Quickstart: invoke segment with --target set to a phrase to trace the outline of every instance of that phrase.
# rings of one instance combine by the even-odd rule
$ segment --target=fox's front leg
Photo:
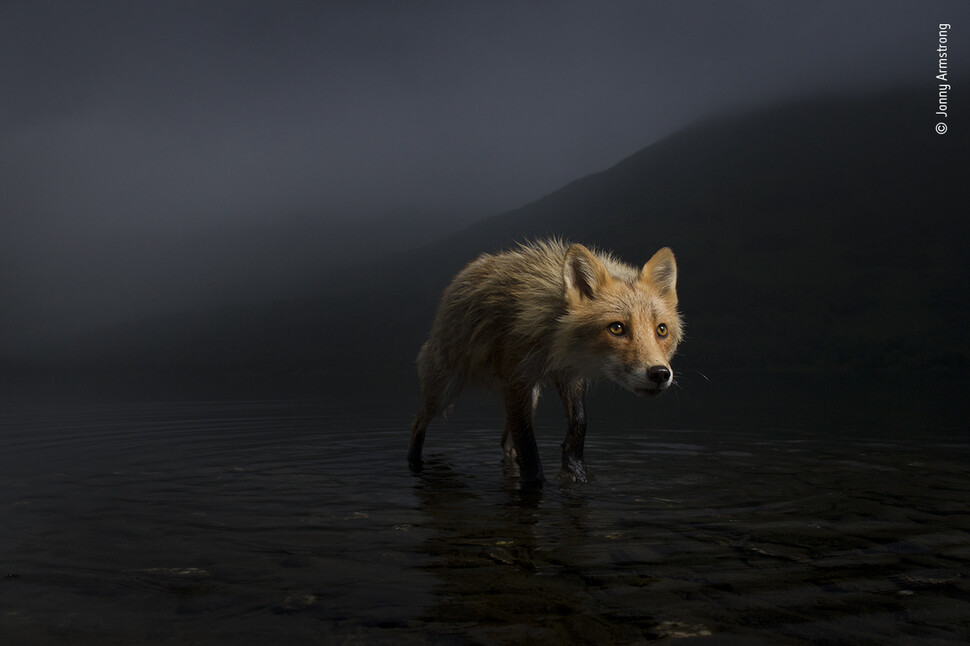
[[[557,380],[556,385],[565,409],[567,421],[567,432],[562,445],[562,476],[571,480],[584,483],[588,481],[584,460],[584,448],[586,429],[586,422],[584,400],[586,385],[582,380],[570,381],[566,382]]]
[[[520,479],[523,484],[541,484],[545,480],[533,427],[534,414],[538,398],[538,389],[534,386],[524,386],[511,384],[505,388],[506,426],[503,437],[510,438],[520,469]],[[508,443],[503,439],[503,445]]]

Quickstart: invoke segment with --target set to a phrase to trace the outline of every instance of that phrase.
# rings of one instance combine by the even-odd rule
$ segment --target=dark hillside
[[[907,379],[961,375],[968,360],[968,275],[964,255],[969,238],[966,213],[970,160],[967,131],[954,127],[943,137],[933,131],[932,93],[921,89],[861,98],[830,97],[711,119],[654,144],[603,172],[576,181],[546,197],[514,211],[490,218],[426,247],[391,256],[380,263],[307,275],[305,297],[260,305],[192,313],[119,328],[48,353],[45,363],[79,368],[307,374],[353,381],[355,374],[379,374],[391,380],[412,380],[411,363],[431,320],[438,293],[454,272],[480,252],[503,248],[527,238],[553,234],[614,250],[629,262],[642,263],[661,245],[674,248],[680,267],[679,293],[689,332],[676,369],[730,375],[734,383],[754,387],[783,372],[889,385]]]

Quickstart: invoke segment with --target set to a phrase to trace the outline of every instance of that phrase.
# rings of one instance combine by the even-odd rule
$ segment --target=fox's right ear
[[[584,246],[580,244],[573,244],[567,249],[563,269],[566,297],[568,302],[576,304],[585,299],[591,300],[595,298],[598,290],[610,280],[610,274],[604,265]]]
[[[656,252],[652,258],[641,269],[640,280],[655,286],[661,295],[671,300],[675,306],[677,302],[676,288],[677,276],[677,267],[674,255],[670,248],[664,247]]]

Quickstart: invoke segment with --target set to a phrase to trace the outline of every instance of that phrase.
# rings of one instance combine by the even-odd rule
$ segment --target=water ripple
[[[603,425],[590,431],[586,455],[593,482],[581,486],[551,478],[543,492],[523,490],[499,449],[500,421],[486,418],[431,427],[424,470],[412,474],[404,460],[409,415],[387,410],[362,415],[336,414],[325,402],[171,403],[5,409],[0,415],[0,591],[4,601],[0,631],[14,643],[192,642],[269,644],[281,634],[297,640],[396,643],[503,643],[535,638],[623,643],[708,636],[743,643],[886,643],[908,639],[961,644],[970,634],[970,444],[957,440],[847,438],[776,430],[718,433]],[[561,428],[546,424],[537,430],[548,476],[554,474]]]

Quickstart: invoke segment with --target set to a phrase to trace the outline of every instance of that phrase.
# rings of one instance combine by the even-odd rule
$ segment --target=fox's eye
[[[625,332],[625,327],[622,323],[618,322],[614,322],[610,324],[609,323],[608,328],[609,332],[615,336],[622,336]]]
[[[662,323],[656,327],[658,336],[662,337],[666,337],[668,334],[668,329],[666,324]]]

